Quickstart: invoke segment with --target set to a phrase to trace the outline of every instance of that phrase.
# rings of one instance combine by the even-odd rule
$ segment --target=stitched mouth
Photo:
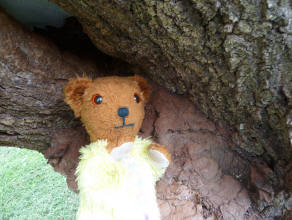
[[[123,125],[121,126],[116,126],[113,128],[120,129],[118,128],[129,127],[133,127],[134,125],[134,123],[126,124],[125,121],[125,117],[121,118],[123,119]]]

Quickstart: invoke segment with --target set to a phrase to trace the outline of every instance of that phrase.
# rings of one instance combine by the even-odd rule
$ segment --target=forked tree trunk
[[[133,1],[53,0],[78,18],[84,29],[98,48],[109,55],[123,59],[133,65],[133,71],[147,74],[151,79],[173,92],[186,95],[207,116],[218,122],[216,126],[194,108],[193,104],[182,98],[171,96],[164,91],[159,89],[154,93],[143,128],[146,134],[154,135],[158,141],[169,146],[173,156],[173,163],[166,176],[158,185],[160,203],[165,219],[184,219],[202,216],[221,216],[226,219],[261,218],[280,216],[291,217],[292,203],[292,180],[291,147],[289,133],[291,128],[292,26],[292,7],[289,1],[250,1],[246,0],[236,1],[215,0],[205,1],[157,1],[145,0]],[[44,152],[55,169],[67,175],[69,184],[74,188],[74,169],[78,160],[78,144],[88,141],[82,129],[72,130],[80,122],[73,119],[73,114],[63,101],[62,91],[67,79],[77,74],[101,72],[94,64],[61,52],[50,42],[22,28],[0,11],[0,144],[22,146]],[[52,138],[55,133],[55,137],[50,148]],[[68,130],[58,131],[64,128]]]

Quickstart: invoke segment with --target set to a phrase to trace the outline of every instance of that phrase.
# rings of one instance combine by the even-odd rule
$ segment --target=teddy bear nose
[[[124,117],[128,116],[129,112],[128,108],[122,107],[124,108],[119,108],[118,110],[118,114],[120,117]]]

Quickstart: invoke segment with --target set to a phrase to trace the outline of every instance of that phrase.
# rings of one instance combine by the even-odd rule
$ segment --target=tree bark
[[[289,134],[291,127],[291,102],[292,94],[291,90],[292,78],[292,9],[291,2],[287,0],[270,1],[266,0],[261,1],[237,0],[230,1],[222,0],[195,1],[191,0],[177,1],[172,0],[162,1],[144,0],[138,1],[70,0],[63,1],[53,0],[66,10],[78,18],[83,26],[84,30],[100,50],[112,56],[118,57],[137,66],[150,77],[161,85],[178,94],[187,94],[192,101],[201,108],[204,113],[215,120],[222,120],[231,125],[234,131],[233,140],[238,147],[238,151],[248,152],[249,160],[253,156],[262,156],[273,169],[288,162],[291,158],[292,152]]]
[[[291,127],[291,52],[291,7],[288,1],[278,1],[276,5],[271,1],[215,1],[152,1],[148,0],[134,1],[78,1],[55,1],[78,18],[86,32],[98,48],[109,55],[121,58],[133,65],[133,70],[137,73],[145,73],[152,79],[175,93],[185,95],[209,117],[219,122],[216,126],[198,112],[191,103],[181,98],[165,95],[165,91],[155,93],[149,110],[151,117],[147,118],[149,135],[153,135],[159,143],[168,145],[172,153],[174,162],[165,177],[158,185],[159,201],[164,211],[165,219],[176,217],[180,219],[195,217],[197,214],[205,217],[214,216],[228,219],[259,218],[271,218],[277,216],[291,216],[292,209],[291,182],[292,177],[291,150],[289,135]],[[93,63],[62,52],[50,42],[24,29],[2,12],[0,12],[0,145],[22,146],[44,152],[55,169],[66,175],[69,183],[74,184],[74,173],[78,158],[78,148],[88,141],[84,131],[73,129],[81,123],[73,118],[73,114],[63,101],[63,88],[69,77],[91,73],[102,73]],[[197,205],[201,204],[202,213]]]
[[[88,61],[83,61],[69,54],[63,53],[51,42],[25,29],[15,21],[0,10],[0,115],[0,145],[13,146],[21,146],[43,152],[50,146],[50,143],[54,130],[69,127],[80,122],[73,120],[73,115],[69,107],[63,102],[63,88],[68,78],[87,73],[98,73],[96,66]]]

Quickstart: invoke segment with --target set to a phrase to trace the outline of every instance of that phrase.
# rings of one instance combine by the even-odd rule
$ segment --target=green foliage
[[[54,171],[51,166],[47,164],[45,159],[41,153],[35,151],[24,149],[4,147],[0,147],[0,220],[13,219],[74,219],[78,208],[78,196],[67,188],[65,177]]]

